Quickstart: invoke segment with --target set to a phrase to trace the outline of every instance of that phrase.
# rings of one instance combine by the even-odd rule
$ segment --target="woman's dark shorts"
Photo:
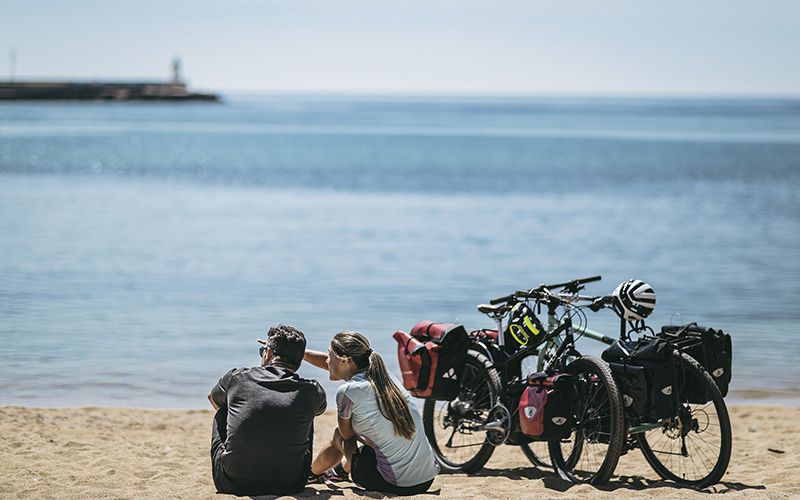
[[[376,456],[374,450],[369,446],[364,445],[353,455],[351,466],[351,477],[354,482],[367,490],[384,492],[399,495],[412,495],[424,493],[428,490],[433,482],[433,479],[422,484],[406,487],[402,487],[391,484],[384,479],[379,472]]]

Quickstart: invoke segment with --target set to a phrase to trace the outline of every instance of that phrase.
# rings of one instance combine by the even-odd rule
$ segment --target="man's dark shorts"
[[[402,487],[394,485],[386,481],[381,475],[378,470],[377,458],[373,449],[369,446],[364,445],[359,448],[357,452],[353,454],[351,465],[351,475],[353,482],[370,491],[376,491],[400,495],[413,495],[425,493],[433,483],[433,479],[427,482],[417,485],[406,487]]]
[[[310,446],[306,453],[303,466],[294,479],[280,484],[265,482],[257,482],[230,477],[224,472],[221,461],[221,457],[225,450],[224,443],[226,439],[227,419],[227,408],[220,408],[216,414],[212,426],[211,454],[212,464],[212,476],[217,492],[242,496],[279,495],[295,494],[304,490],[310,470],[312,458],[312,450]],[[313,425],[309,439],[309,443],[313,443]]]

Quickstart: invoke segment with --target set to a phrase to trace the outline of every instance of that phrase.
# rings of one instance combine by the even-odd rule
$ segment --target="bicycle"
[[[534,465],[547,466],[530,448],[528,444],[540,440],[521,433],[519,425],[518,404],[527,382],[522,371],[525,361],[542,359],[537,345],[507,346],[505,340],[504,319],[520,299],[515,293],[478,306],[478,310],[495,321],[496,330],[473,330],[457,397],[449,401],[425,400],[423,418],[426,435],[442,468],[450,471],[477,472],[486,464],[496,447],[502,444],[519,445]],[[548,309],[548,326],[542,334],[545,343],[558,338],[558,345],[541,367],[543,371],[568,373],[574,377],[577,389],[575,424],[568,439],[556,439],[547,441],[549,455],[553,466],[561,477],[572,482],[585,482],[597,485],[606,483],[613,473],[623,449],[625,437],[623,408],[619,392],[607,364],[594,356],[582,356],[574,347],[574,329],[572,320],[575,309],[572,303],[551,292],[550,288],[576,287],[600,278],[596,277],[526,291],[525,301],[534,301],[535,306],[546,305]],[[558,309],[564,309],[563,315],[557,316]]]
[[[691,356],[676,348],[670,353],[677,368],[679,386],[675,388],[681,399],[674,415],[659,419],[635,417],[625,411],[626,438],[623,454],[637,448],[641,450],[647,462],[660,477],[697,488],[704,488],[718,482],[727,470],[731,454],[732,438],[730,419],[722,394],[710,374]],[[629,340],[631,333],[646,334],[645,338],[653,337],[653,331],[642,322],[638,323],[627,323],[613,306],[614,296],[583,296],[578,294],[579,288],[573,286],[561,296],[562,300],[573,303],[586,302],[590,310],[597,312],[605,308],[613,309],[620,317],[619,340]],[[540,347],[538,362],[541,366],[560,349],[560,338],[553,337]],[[578,325],[575,329],[581,336],[610,345],[616,341],[601,333],[588,329],[585,325]],[[692,387],[697,394],[697,387],[709,399],[703,403],[691,402],[687,396]],[[519,296],[524,297],[526,292],[519,292]]]

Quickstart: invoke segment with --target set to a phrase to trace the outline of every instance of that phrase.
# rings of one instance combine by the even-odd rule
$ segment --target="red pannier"
[[[565,374],[548,375],[542,372],[531,374],[528,378],[528,384],[521,397],[519,404],[519,413],[520,429],[523,434],[545,440],[569,438],[575,423],[575,417],[574,413],[575,397],[574,379],[571,375]]]
[[[412,328],[410,335],[402,331],[397,331],[393,336],[398,344],[398,358],[404,386],[413,396],[425,399],[452,400],[457,397],[469,342],[467,333],[462,325],[439,323],[426,320],[420,322]]]

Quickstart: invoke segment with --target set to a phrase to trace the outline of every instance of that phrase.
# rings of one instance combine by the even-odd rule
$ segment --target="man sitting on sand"
[[[213,479],[218,492],[239,495],[293,494],[304,490],[312,458],[313,418],[326,410],[326,399],[324,391],[318,382],[301,378],[295,373],[303,359],[306,343],[303,333],[290,326],[281,325],[269,329],[266,340],[259,339],[261,362],[259,367],[234,369],[225,374],[213,388],[208,397],[217,412],[213,421],[211,450]]]

